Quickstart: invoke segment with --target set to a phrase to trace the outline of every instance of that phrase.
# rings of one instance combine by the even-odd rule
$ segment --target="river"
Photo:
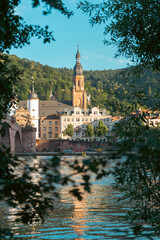
[[[135,236],[133,230],[133,225],[130,225],[124,217],[126,213],[130,208],[130,204],[125,201],[121,202],[117,202],[117,200],[120,196],[120,193],[112,188],[113,180],[112,176],[98,181],[92,180],[92,193],[84,193],[83,200],[79,201],[68,193],[70,186],[60,187],[59,189],[60,195],[60,199],[57,199],[55,205],[54,210],[50,212],[44,223],[40,225],[26,226],[14,223],[14,215],[15,213],[13,209],[8,209],[8,219],[10,227],[14,230],[16,236],[20,237],[24,240],[39,239],[47,239],[45,240],[54,239],[63,240],[67,239],[80,240],[89,239],[93,240],[98,239],[102,240],[105,239],[138,239],[149,239],[143,236]],[[42,161],[47,157],[38,157],[36,161]],[[61,171],[68,171],[67,166],[63,166]],[[111,162],[109,167],[113,166],[114,162]],[[160,239],[160,238],[154,237],[151,239]],[[66,157],[72,160],[73,156],[71,157]],[[79,156],[78,158],[83,158]],[[79,180],[77,176],[77,181]],[[146,231],[148,228],[146,226]],[[3,206],[0,207],[3,209]]]

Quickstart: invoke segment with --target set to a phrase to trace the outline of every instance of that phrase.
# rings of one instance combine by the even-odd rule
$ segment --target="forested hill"
[[[128,71],[128,69],[122,70],[84,71],[85,81],[85,88],[88,93],[91,93],[92,102],[92,106],[98,106],[101,108],[106,108],[114,115],[118,114],[121,106],[127,106],[132,101],[128,98],[137,90],[131,87],[133,81],[137,89],[143,88],[146,93],[147,99],[143,104],[146,108],[146,106],[152,106],[154,103],[153,97],[155,90],[159,92],[159,78],[160,74],[149,71],[145,71],[144,75],[139,78],[132,75],[126,78],[122,73]],[[72,83],[73,69],[61,68],[53,68],[46,65],[43,65],[37,62],[26,59],[25,58],[21,59],[14,55],[10,55],[11,63],[15,64],[23,72],[20,81],[15,88],[20,100],[26,100],[28,96],[29,89],[31,88],[31,77],[33,77],[35,81],[35,90],[41,100],[49,100],[51,89],[58,100],[71,100],[72,87]]]

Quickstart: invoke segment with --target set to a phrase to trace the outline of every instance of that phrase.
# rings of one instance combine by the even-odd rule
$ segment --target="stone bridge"
[[[36,150],[36,129],[30,126],[29,127],[27,126],[24,128],[21,127],[16,121],[14,117],[7,116],[7,118],[2,122],[6,123],[4,125],[5,135],[3,136],[0,135],[0,143],[5,145],[6,147],[10,148],[11,153],[15,153],[24,151],[24,148],[26,152],[35,152]]]

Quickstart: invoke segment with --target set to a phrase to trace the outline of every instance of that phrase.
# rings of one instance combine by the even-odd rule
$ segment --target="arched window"
[[[81,107],[81,98],[79,98],[78,101],[78,106]]]

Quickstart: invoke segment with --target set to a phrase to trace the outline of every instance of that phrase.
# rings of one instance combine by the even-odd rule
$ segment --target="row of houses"
[[[88,124],[93,126],[94,129],[98,124],[100,120],[103,121],[104,125],[108,128],[108,134],[110,134],[112,127],[113,123],[111,121],[111,117],[107,111],[105,109],[101,110],[99,108],[95,107],[88,109],[85,110],[81,108],[77,107],[76,107],[71,110],[64,111],[60,113],[53,113],[46,117],[40,117],[39,120],[39,131],[38,138],[41,139],[65,139],[69,137],[63,133],[69,124],[72,124],[74,131],[73,135],[70,139],[76,140],[80,139],[89,140],[85,133]],[[24,109],[22,107],[18,110],[17,110],[14,116],[16,120],[21,126],[25,126],[28,121],[29,116],[29,111]],[[93,136],[93,139],[96,139],[96,136]]]

